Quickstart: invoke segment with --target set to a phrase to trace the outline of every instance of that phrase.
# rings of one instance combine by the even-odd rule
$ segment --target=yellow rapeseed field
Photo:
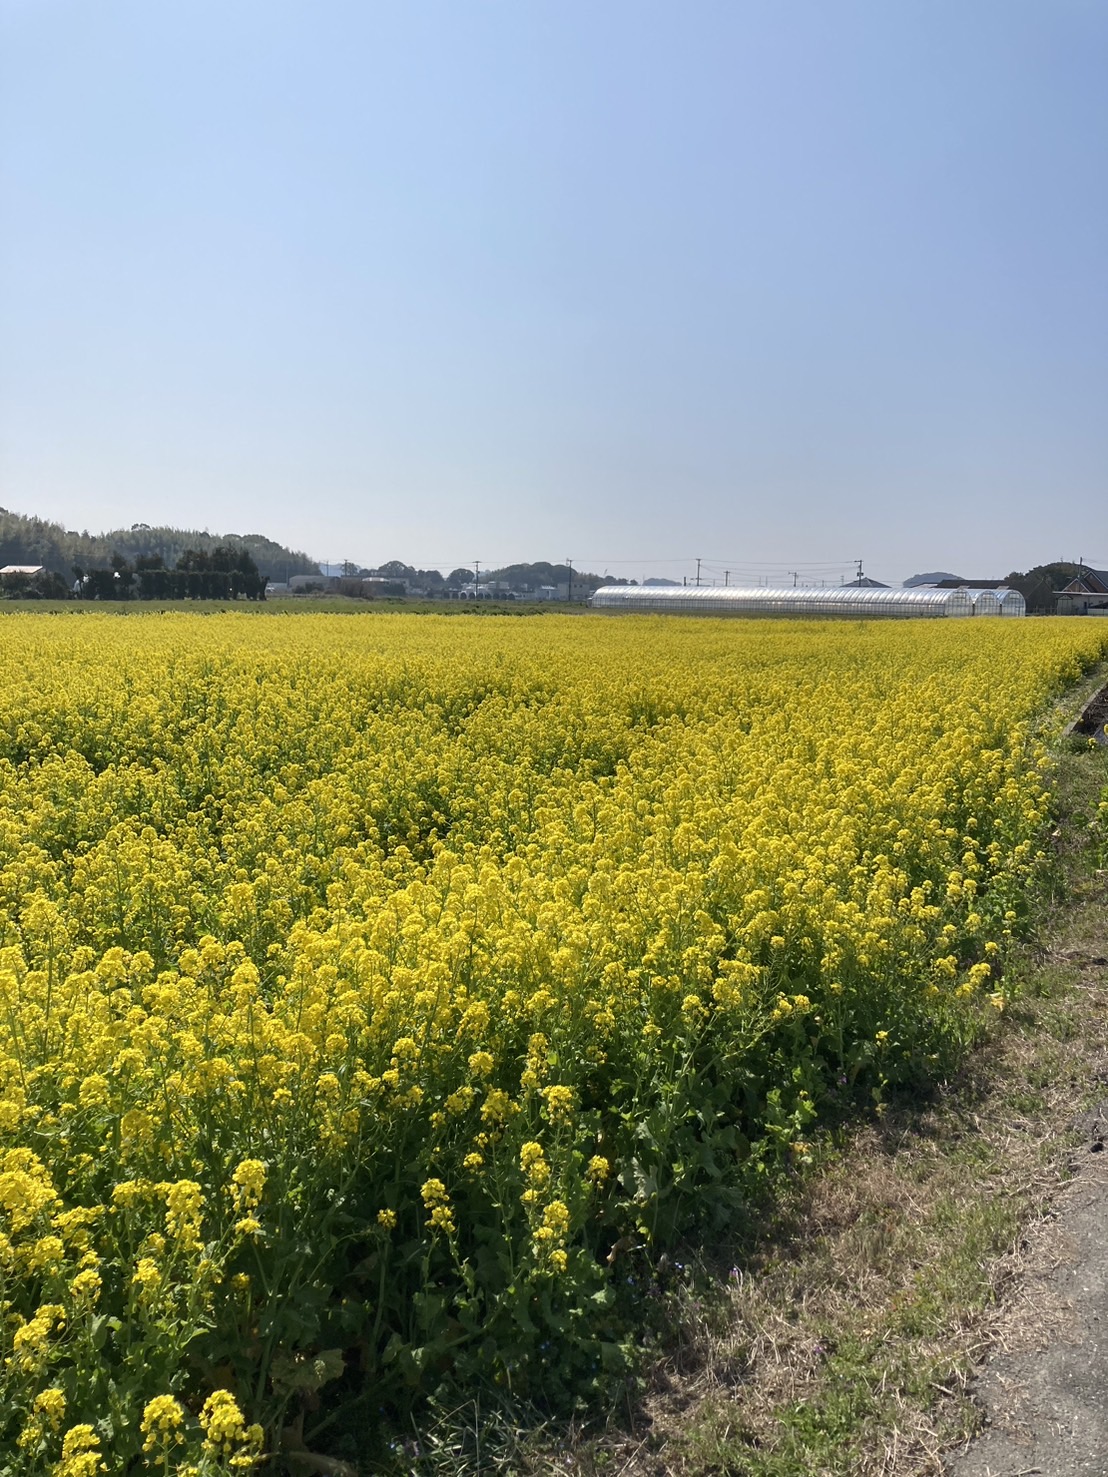
[[[732,1221],[756,1177],[806,1155],[805,1134],[821,1109],[940,1073],[1005,1003],[998,959],[1021,915],[1046,818],[1050,761],[1034,727],[1048,700],[1108,652],[1108,622],[988,620],[816,625],[644,619],[87,613],[2,619],[0,738],[0,1473],[243,1472],[283,1441],[346,1457],[435,1387],[487,1380],[550,1403],[581,1393],[625,1361],[634,1308],[658,1252],[680,1234]]]

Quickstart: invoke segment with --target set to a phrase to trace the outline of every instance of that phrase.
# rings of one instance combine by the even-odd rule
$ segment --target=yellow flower
[[[543,1214],[543,1224],[558,1236],[563,1238],[569,1228],[570,1218],[568,1208],[562,1200],[553,1200],[546,1207]]]
[[[40,1392],[35,1398],[33,1408],[36,1414],[40,1414],[46,1417],[51,1425],[56,1428],[64,1417],[67,1403],[65,1393],[56,1387],[52,1387]]]
[[[82,1107],[91,1108],[98,1108],[107,1106],[110,1096],[108,1079],[101,1074],[91,1074],[82,1081],[79,1092],[79,1101]]]
[[[328,1188],[356,1180],[380,1239],[400,1235],[396,1205],[422,1211],[424,1249],[448,1297],[471,1245],[450,1246],[462,1217],[447,1188],[460,1175],[474,1243],[521,1240],[523,1278],[567,1275],[583,1200],[605,1198],[618,1170],[602,1121],[645,1120],[679,1096],[695,1117],[703,1051],[735,1067],[775,1052],[784,1102],[795,1102],[795,1082],[823,1080],[829,1033],[850,1059],[912,1057],[969,1040],[979,1011],[1002,1009],[998,962],[1040,866],[1054,770],[1039,733],[1059,694],[1108,656],[1108,623],[939,620],[860,625],[564,619],[433,623],[400,615],[274,617],[170,611],[142,621],[91,608],[61,622],[10,618],[0,648],[6,705],[0,725],[0,885],[12,918],[0,955],[0,1271],[11,1306],[2,1372],[15,1391],[11,1460],[55,1477],[65,1425],[95,1408],[91,1381],[123,1378],[111,1338],[98,1371],[69,1356],[118,1275],[137,1335],[168,1319],[185,1342],[203,1328],[224,1342],[251,1310],[250,1285],[234,1267],[255,1257],[258,1294],[277,1248],[263,1239],[280,1211],[310,1262]],[[182,1477],[255,1465],[262,1450],[226,1391],[205,1419],[229,1450],[178,1453]],[[136,1413],[167,1399],[155,1359],[127,1385]],[[613,1230],[638,1238],[648,1211],[613,1195]],[[64,1461],[95,1469],[114,1457],[76,1435]],[[57,1387],[70,1396],[55,1423],[34,1395]],[[588,1319],[592,1306],[570,1285],[566,1307]]]
[[[450,1094],[445,1100],[445,1109],[452,1114],[459,1115],[465,1112],[472,1102],[475,1095],[474,1089],[467,1085]]]
[[[456,1229],[447,1191],[441,1180],[433,1178],[426,1181],[422,1187],[421,1193],[425,1205],[430,1212],[429,1221],[432,1226],[448,1235],[452,1235]]]
[[[17,1369],[27,1373],[34,1371],[42,1367],[46,1361],[50,1336],[55,1330],[64,1328],[66,1320],[65,1310],[58,1304],[44,1304],[37,1309],[33,1317],[15,1328],[12,1337],[13,1352],[9,1362]]]
[[[128,1208],[142,1203],[151,1188],[145,1181],[138,1181],[128,1180],[117,1183],[112,1192],[112,1204],[122,1207]]]
[[[440,1204],[435,1206],[431,1211],[429,1219],[433,1226],[449,1235],[455,1231],[455,1225],[450,1206]]]
[[[546,1156],[542,1145],[536,1141],[528,1141],[520,1149],[520,1164],[524,1172],[528,1172]]]
[[[70,1292],[76,1301],[94,1301],[98,1296],[102,1286],[102,1280],[98,1272],[90,1268],[78,1273],[69,1283]]]
[[[262,1161],[255,1159],[245,1159],[238,1165],[232,1177],[236,1204],[244,1209],[252,1209],[257,1206],[261,1199],[266,1181],[266,1166]]]
[[[511,1109],[511,1104],[508,1094],[500,1089],[489,1089],[481,1111],[481,1118],[487,1123],[501,1124],[506,1121]]]
[[[161,1186],[166,1196],[166,1231],[186,1251],[200,1250],[201,1242],[200,1235],[204,1198],[201,1186],[193,1180],[183,1180]]]
[[[145,1438],[142,1450],[148,1453],[183,1439],[180,1430],[184,1422],[184,1412],[178,1401],[171,1395],[159,1395],[148,1401],[144,1409],[140,1428]]]
[[[586,1177],[595,1185],[600,1185],[611,1175],[611,1163],[603,1156],[595,1155],[590,1158],[586,1171]]]
[[[555,1085],[543,1089],[541,1095],[545,1098],[550,1119],[554,1124],[566,1124],[572,1119],[574,1104],[574,1092],[569,1086]]]
[[[245,1468],[255,1465],[260,1454],[263,1435],[260,1427],[247,1425],[236,1400],[229,1391],[220,1389],[213,1392],[205,1402],[200,1414],[200,1423],[205,1433],[204,1451],[229,1460],[232,1467]]]
[[[65,1253],[65,1247],[60,1237],[53,1235],[40,1238],[24,1252],[24,1261],[28,1270],[35,1273],[46,1271],[56,1272]]]
[[[63,1439],[61,1460],[54,1470],[54,1477],[95,1477],[96,1473],[108,1470],[101,1458],[98,1438],[90,1424],[79,1424],[67,1431]]]

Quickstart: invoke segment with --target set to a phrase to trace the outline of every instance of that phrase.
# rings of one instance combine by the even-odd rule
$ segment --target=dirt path
[[[1108,1094],[1103,1102],[1079,1117],[1082,1141],[1073,1151],[1072,1179],[1056,1198],[1050,1213],[1029,1230],[1024,1245],[1025,1262],[996,1330],[996,1347],[974,1383],[973,1394],[984,1412],[985,1430],[967,1449],[948,1460],[947,1477],[1072,1477],[1108,1474],[1108,1210]],[[1062,954],[1080,966],[1082,985],[1094,1006],[1108,1003],[1108,901],[1085,908],[1079,948]],[[1096,1075],[1108,1082],[1108,1066]]]

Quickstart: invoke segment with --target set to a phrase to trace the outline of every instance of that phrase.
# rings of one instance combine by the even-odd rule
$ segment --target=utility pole
[[[573,568],[572,561],[567,555],[566,563],[568,568],[569,576],[567,590],[567,603],[572,603]]]
[[[796,588],[798,580],[798,572],[793,571],[795,572],[791,572],[793,576],[793,587]]]
[[[725,571],[725,587],[729,585],[729,571]]]
[[[479,588],[479,561],[474,561],[475,575],[474,598],[477,601]]]
[[[863,559],[859,559],[855,561],[857,565],[857,578],[860,582],[863,578]]]
[[[697,568],[696,583],[696,587],[700,587],[701,579],[700,581],[701,557],[696,559]]]

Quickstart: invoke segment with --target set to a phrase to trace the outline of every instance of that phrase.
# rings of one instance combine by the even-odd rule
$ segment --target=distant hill
[[[171,569],[188,549],[210,554],[220,544],[247,551],[264,578],[283,580],[294,573],[318,573],[318,564],[307,555],[287,548],[261,534],[219,534],[143,524],[99,534],[66,530],[61,524],[0,509],[0,564],[40,564],[71,582],[75,565],[85,570],[109,567],[114,553],[132,562],[137,558],[160,557]]]
[[[547,561],[537,561],[532,563],[518,563],[487,572],[490,579],[506,583],[513,589],[524,590],[534,590],[541,586],[556,586],[567,583],[572,579],[575,592],[579,593],[586,588],[597,588],[606,582],[605,577],[592,573],[575,569],[563,564],[553,564]]]
[[[480,568],[481,582],[503,583],[512,591],[532,592],[543,586],[556,586],[572,582],[575,593],[596,588],[605,583],[626,583],[595,574],[544,561],[532,563],[517,563],[494,569]],[[418,569],[394,558],[368,572],[378,577],[403,581],[410,585],[416,585],[436,593],[444,586],[457,589],[472,583],[474,576],[474,566],[459,566],[444,578],[438,570]]]
[[[953,573],[940,571],[920,574],[915,575],[903,581],[903,586],[907,588],[922,585],[936,584],[944,580],[952,580],[963,584],[962,577]]]

